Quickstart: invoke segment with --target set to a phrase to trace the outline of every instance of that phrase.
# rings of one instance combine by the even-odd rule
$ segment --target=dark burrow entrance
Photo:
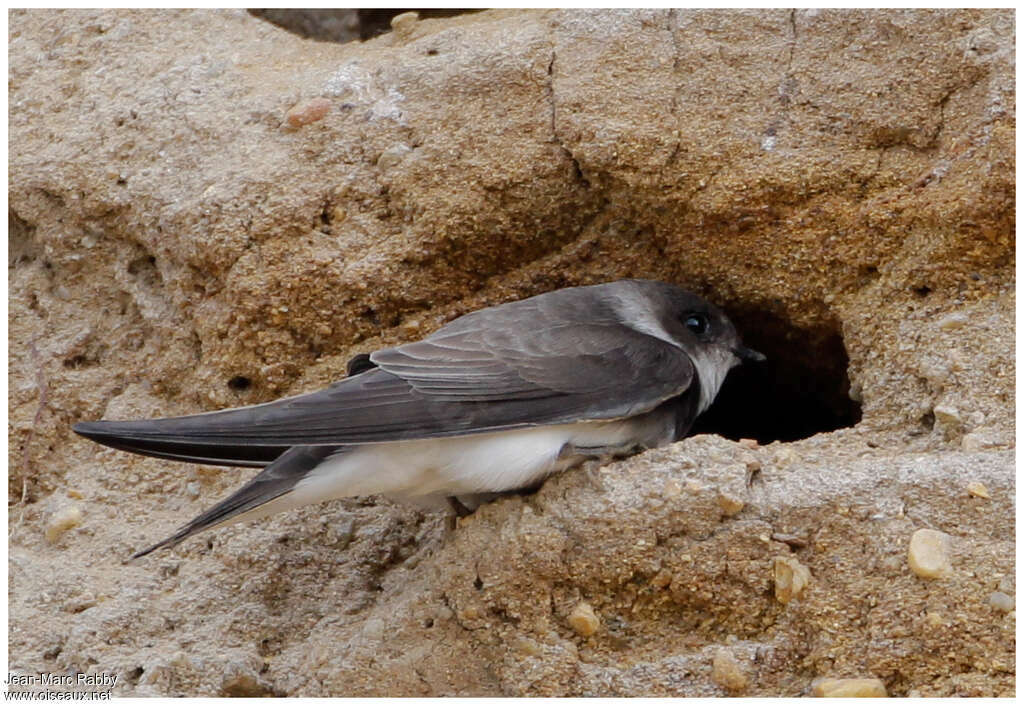
[[[301,37],[320,41],[341,43],[357,40],[367,40],[390,31],[392,17],[414,10],[381,8],[365,9],[309,9],[276,8],[272,9],[249,9],[250,14]],[[476,9],[432,8],[415,10],[421,19],[443,18],[480,11]]]
[[[729,309],[728,314],[740,332],[745,344],[765,354],[767,362],[739,366],[730,372],[714,403],[695,423],[690,434],[713,433],[730,439],[751,438],[763,444],[775,441],[792,441],[809,437],[815,434],[855,425],[861,418],[860,405],[849,397],[848,358],[837,324],[815,330],[798,329],[778,318],[764,313]]]

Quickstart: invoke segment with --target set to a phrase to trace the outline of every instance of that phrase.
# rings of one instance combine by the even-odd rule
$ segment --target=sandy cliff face
[[[369,42],[337,45],[305,41],[241,12],[15,11],[10,17],[9,426],[10,661],[24,673],[76,671],[119,675],[115,693],[194,695],[795,695],[837,687],[819,679],[865,678],[894,695],[1007,695],[1014,690],[1014,40],[1012,11],[496,12],[442,20],[400,21],[394,32]],[[447,532],[444,518],[370,499],[337,502],[214,532],[132,566],[119,561],[200,511],[252,473],[131,457],[72,437],[73,421],[186,413],[269,400],[335,380],[350,355],[424,335],[462,312],[560,287],[633,276],[673,281],[721,303],[771,364],[738,380],[707,431],[760,439],[761,446],[705,434],[598,470],[567,472],[531,496],[502,498]],[[947,566],[924,578],[909,567],[907,551],[919,529],[941,530]]]

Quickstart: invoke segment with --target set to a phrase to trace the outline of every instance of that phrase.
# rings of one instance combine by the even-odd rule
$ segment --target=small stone
[[[849,388],[848,395],[851,400],[859,403],[863,402],[863,385],[859,382],[853,382]]]
[[[63,608],[65,612],[74,613],[79,613],[98,604],[98,601],[92,593],[86,592],[73,597],[64,603]]]
[[[328,535],[336,551],[342,550],[348,547],[351,543],[355,535],[355,521],[350,518],[342,521],[339,525],[330,527]]]
[[[774,458],[774,465],[780,468],[785,468],[787,467],[797,460],[797,454],[788,448],[784,446],[775,451]]]
[[[928,624],[931,628],[947,627],[947,621],[945,616],[941,612],[933,610],[926,613],[925,617]]]
[[[937,325],[941,330],[953,330],[964,326],[968,321],[967,315],[961,312],[954,312],[940,319]]]
[[[405,155],[412,151],[412,148],[402,142],[389,147],[383,151],[377,160],[377,166],[381,168],[389,168],[397,165],[404,159]]]
[[[773,563],[776,599],[783,604],[787,604],[801,593],[808,583],[811,577],[809,569],[794,558],[785,556],[774,557]]]
[[[543,654],[543,648],[535,641],[526,637],[520,637],[513,642],[513,648],[525,655],[533,657],[537,657]]]
[[[775,532],[769,538],[774,541],[783,543],[794,549],[798,549],[806,547],[808,543],[808,539],[803,536],[787,533]]]
[[[950,405],[942,404],[934,407],[933,412],[937,423],[947,427],[954,427],[959,425],[962,421],[960,413],[957,407]]]
[[[249,664],[231,662],[223,666],[220,695],[236,697],[256,697],[266,695],[266,689],[261,683],[257,671]]]
[[[814,696],[830,698],[845,697],[887,697],[887,691],[883,682],[879,679],[867,678],[856,679],[852,678],[842,679],[830,679],[826,678],[818,681],[813,685],[812,692]]]
[[[577,633],[584,637],[589,637],[597,632],[600,628],[601,624],[598,617],[589,603],[580,601],[567,618],[569,624]]]
[[[328,99],[321,97],[317,97],[295,105],[287,113],[285,117],[285,122],[286,126],[292,129],[297,129],[320,120],[326,116],[330,109],[331,103]]]
[[[745,439],[740,439],[737,443],[744,448],[753,450],[758,448],[758,444],[757,440],[744,438]]]
[[[746,689],[749,680],[741,665],[731,651],[723,648],[716,651],[713,657],[711,676],[714,682],[728,691],[734,693],[741,692]]]
[[[992,499],[987,488],[984,484],[978,481],[972,481],[967,484],[967,492],[972,496],[987,499]]]
[[[999,582],[998,589],[1003,592],[1012,595],[1015,593],[1015,577],[1011,574],[1002,577]]]
[[[1000,433],[996,430],[990,427],[980,427],[974,429],[963,436],[961,440],[961,446],[962,450],[969,452],[1009,445],[1012,445],[1012,438]]]
[[[651,580],[651,584],[658,589],[663,589],[671,583],[672,579],[672,573],[662,568]]]
[[[961,447],[964,452],[971,452],[981,450],[984,446],[984,440],[981,435],[972,432],[964,435],[961,440]]]
[[[200,495],[201,487],[199,483],[194,481],[187,483],[185,490],[187,494],[192,497],[197,497]]]
[[[929,529],[919,529],[911,536],[908,552],[908,562],[912,571],[917,575],[923,578],[939,578],[949,575],[952,571],[950,556],[950,537],[945,533]]]
[[[1014,610],[1015,606],[1015,599],[1012,597],[1001,591],[996,591],[991,593],[988,599],[989,604],[994,608],[1003,612],[1008,613]]]
[[[409,36],[419,19],[418,12],[406,12],[395,16],[390,20],[391,27],[395,34],[404,39]]]
[[[47,523],[45,530],[45,538],[51,543],[56,543],[62,534],[80,524],[82,520],[82,512],[76,505],[71,505],[60,508],[52,514]]]
[[[720,508],[725,516],[731,517],[739,513],[745,505],[745,502],[740,498],[732,494],[724,492],[720,492],[717,499]]]
[[[762,462],[751,454],[744,454],[742,459],[744,466],[745,486],[750,489],[760,473],[762,468]]]

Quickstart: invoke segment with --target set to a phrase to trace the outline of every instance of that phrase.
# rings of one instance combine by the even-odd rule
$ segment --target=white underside
[[[427,507],[443,497],[513,490],[531,486],[551,474],[565,469],[584,460],[580,455],[560,455],[567,444],[577,447],[605,447],[628,446],[640,436],[660,435],[661,431],[653,428],[646,434],[639,427],[643,422],[634,418],[607,422],[586,422],[471,435],[462,437],[389,442],[346,448],[318,465],[289,492],[250,511],[231,517],[223,525],[260,518],[309,504],[340,498],[380,494]]]
[[[567,444],[577,447],[627,447],[640,436],[661,435],[660,430],[652,429],[646,434],[637,427],[643,423],[634,418],[615,421],[566,424],[448,438],[390,442],[347,448],[319,464],[288,493],[249,512],[232,517],[226,524],[263,517],[308,504],[339,498],[380,494],[401,500],[415,501],[441,497],[513,490],[531,486],[549,475],[580,462],[583,457],[572,454],[559,456]]]
[[[611,447],[629,444],[637,435],[635,420],[567,424],[449,438],[394,442],[358,447],[328,458],[297,485],[291,494],[305,497],[307,503],[330,498],[382,494],[398,497],[468,494],[512,490],[530,486],[550,474],[579,462],[580,458],[559,458],[560,453],[567,444],[577,447]]]

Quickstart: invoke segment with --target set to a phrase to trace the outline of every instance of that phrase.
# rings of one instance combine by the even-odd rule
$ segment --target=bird
[[[75,433],[109,447],[152,457],[213,465],[263,467],[248,483],[162,540],[132,555],[132,560],[176,544],[201,531],[336,498],[378,495],[412,503],[448,499],[457,510],[469,511],[499,494],[538,486],[547,476],[592,460],[607,461],[685,438],[697,416],[709,408],[730,369],[742,363],[764,361],[764,355],[743,345],[733,324],[717,306],[672,284],[652,280],[626,279],[593,285],[569,287],[471,312],[455,319],[420,340],[355,356],[347,363],[347,376],[323,389],[260,404],[184,416],[128,421],[86,421],[72,426]]]

